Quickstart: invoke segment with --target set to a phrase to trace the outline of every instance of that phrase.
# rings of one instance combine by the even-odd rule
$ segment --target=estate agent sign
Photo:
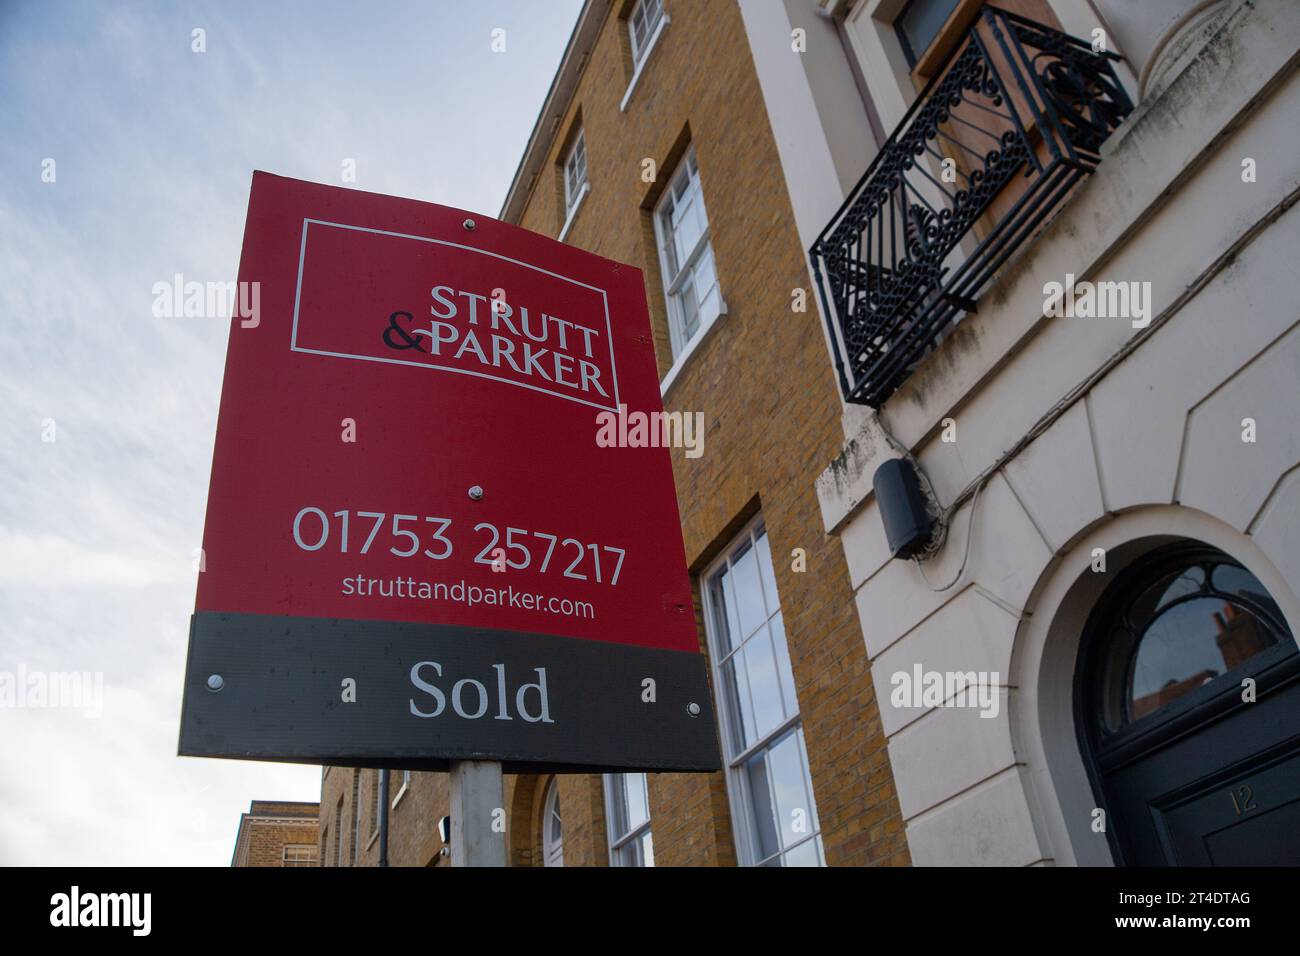
[[[508,768],[708,770],[718,766],[716,737],[685,563],[669,455],[663,447],[603,447],[600,422],[640,412],[655,420],[662,406],[641,272],[501,222],[442,206],[258,174],[254,175],[238,279],[259,285],[258,314],[232,320],[186,676],[180,743],[181,754],[388,767],[437,768],[454,759],[500,760]]]

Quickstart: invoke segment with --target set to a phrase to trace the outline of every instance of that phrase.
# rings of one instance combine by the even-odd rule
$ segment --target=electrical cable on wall
[[[974,529],[975,511],[979,494],[984,484],[980,484],[976,488],[972,497],[968,522],[968,527],[963,558],[955,576],[948,584],[936,588],[929,580],[925,573],[922,560],[919,555],[913,559],[926,585],[934,592],[940,592],[948,590],[957,584],[961,580],[970,555]],[[944,528],[946,529],[948,523],[945,519]]]

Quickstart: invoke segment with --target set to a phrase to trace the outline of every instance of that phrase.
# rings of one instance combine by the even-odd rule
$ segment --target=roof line
[[[548,118],[557,121],[567,112],[580,77],[585,69],[589,54],[613,0],[585,0],[531,132],[497,218],[516,224],[521,215],[524,203],[543,163],[553,137],[542,131]]]

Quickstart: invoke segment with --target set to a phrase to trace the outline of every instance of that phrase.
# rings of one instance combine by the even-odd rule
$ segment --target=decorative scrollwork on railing
[[[973,303],[987,280],[1099,162],[1098,149],[1133,108],[1110,63],[1114,58],[1060,32],[999,9],[987,6],[898,126],[811,251],[846,399],[879,406]]]

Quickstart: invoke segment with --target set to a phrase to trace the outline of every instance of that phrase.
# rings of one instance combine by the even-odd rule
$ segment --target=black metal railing
[[[1133,108],[1110,62],[1118,57],[1051,28],[994,7],[985,7],[886,143],[809,252],[836,355],[837,370],[846,400],[879,407],[965,313],[974,311],[976,298],[993,274],[1060,204],[1077,182],[1097,167],[1101,145]]]

